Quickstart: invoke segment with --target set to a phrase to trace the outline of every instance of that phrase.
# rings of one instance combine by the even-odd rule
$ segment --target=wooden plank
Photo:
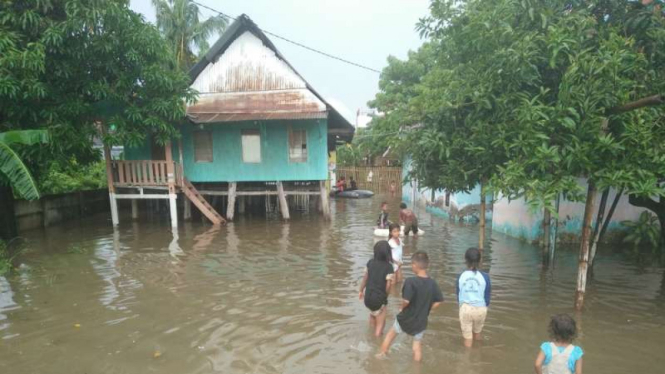
[[[328,198],[328,192],[325,186],[325,181],[320,181],[320,195],[322,210],[323,215],[325,219],[330,219],[331,215],[330,214],[330,208]]]
[[[115,197],[117,199],[169,199],[169,195],[167,194],[116,194]]]
[[[124,184],[125,182],[125,163],[121,161],[120,160],[117,164],[118,174],[118,181],[120,184]]]

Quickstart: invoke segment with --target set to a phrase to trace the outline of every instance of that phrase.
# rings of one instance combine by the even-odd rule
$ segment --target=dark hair
[[[399,229],[401,232],[401,228],[399,224],[397,223],[391,223],[388,228],[388,240],[392,239],[392,231],[395,229]]]
[[[465,255],[465,259],[467,267],[474,271],[474,272],[477,271],[480,263],[481,257],[481,253],[479,249],[474,247],[473,247],[466,249]]]
[[[350,180],[353,180],[353,176],[350,176]]]
[[[390,246],[387,241],[383,240],[377,242],[374,246],[374,260],[378,261],[382,261],[390,263],[392,262],[392,252]]]
[[[429,260],[428,254],[426,252],[422,251],[417,251],[411,256],[412,263],[415,263],[419,268],[424,270],[428,268]]]
[[[385,201],[384,200],[381,204],[381,207],[385,205],[387,205],[389,204]]]
[[[575,338],[577,334],[576,323],[574,319],[570,315],[566,314],[558,314],[551,317],[548,331],[552,340],[559,342],[572,343]]]
[[[405,209],[407,208],[407,204],[403,202],[400,204],[400,209]]]

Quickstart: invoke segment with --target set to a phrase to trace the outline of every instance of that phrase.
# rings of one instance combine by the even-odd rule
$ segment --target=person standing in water
[[[350,188],[349,190],[353,191],[358,189],[357,187],[357,183],[354,179],[353,176],[350,176]]]
[[[459,304],[459,318],[465,347],[471,348],[474,340],[478,341],[481,340],[481,335],[490,302],[491,292],[491,282],[488,274],[478,270],[481,259],[481,254],[478,248],[468,248],[465,254],[465,260],[467,269],[458,276],[456,284],[456,292]]]
[[[407,207],[406,203],[402,202],[400,205],[400,211],[399,215],[400,223],[404,225],[404,235],[408,236],[410,231],[413,231],[415,237],[417,236],[419,231],[417,218],[415,214],[412,210]]]
[[[364,301],[365,306],[370,310],[370,326],[374,327],[374,333],[376,337],[380,337],[384,329],[387,311],[388,295],[392,287],[394,278],[394,273],[391,261],[391,251],[387,241],[383,240],[376,243],[374,247],[374,257],[368,261],[359,290],[359,299]]]
[[[401,229],[399,224],[389,224],[389,238],[388,242],[390,246],[392,254],[392,261],[396,279],[396,283],[401,282],[403,278],[401,268],[403,264],[403,246],[400,237],[400,233]]]
[[[381,229],[383,229],[388,228],[391,223],[388,219],[388,203],[384,201],[384,202],[381,203],[381,212],[378,220],[377,221],[377,227]]]
[[[430,311],[436,309],[443,301],[443,296],[439,287],[435,280],[428,276],[427,271],[429,260],[427,253],[419,251],[412,255],[412,269],[416,276],[406,279],[402,291],[402,304],[398,315],[394,324],[389,331],[383,341],[380,352],[376,357],[381,358],[385,357],[389,350],[391,345],[398,334],[404,332],[413,337],[412,349],[413,351],[413,359],[417,362],[422,361],[422,355],[421,342],[428,323],[428,318]]]
[[[576,323],[572,317],[566,314],[559,314],[551,317],[549,328],[550,337],[552,341],[542,343],[535,362],[535,372],[538,374],[582,374],[582,357],[584,353],[580,347],[572,344],[577,334]]]

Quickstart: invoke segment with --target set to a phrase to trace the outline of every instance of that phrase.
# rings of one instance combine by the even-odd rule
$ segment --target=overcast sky
[[[429,0],[196,0],[201,3],[233,16],[245,13],[261,28],[331,54],[380,70],[385,66],[388,54],[404,58],[409,49],[416,49],[423,43],[414,28],[417,21],[428,13]],[[373,98],[378,90],[379,74],[348,65],[311,52],[278,39],[268,36],[291,64],[312,86],[354,124],[356,109],[367,109],[366,103]],[[131,0],[131,8],[143,14],[148,21],[155,22],[155,13],[151,0]],[[200,8],[204,20],[213,12]]]

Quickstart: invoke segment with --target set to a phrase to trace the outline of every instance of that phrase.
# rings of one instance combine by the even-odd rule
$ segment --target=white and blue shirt
[[[459,275],[456,284],[456,293],[458,297],[459,305],[466,304],[477,307],[486,307],[490,305],[491,291],[491,284],[489,276],[487,273],[480,271],[466,270]]]

